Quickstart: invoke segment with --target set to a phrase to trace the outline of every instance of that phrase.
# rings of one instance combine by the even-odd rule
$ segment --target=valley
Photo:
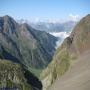
[[[0,90],[90,90],[90,0],[0,0]]]

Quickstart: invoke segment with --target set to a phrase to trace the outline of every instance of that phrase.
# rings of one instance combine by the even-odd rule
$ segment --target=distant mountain
[[[41,21],[35,22],[31,22],[27,20],[21,19],[22,20],[17,20],[18,23],[22,24],[23,23],[27,23],[37,30],[49,32],[71,32],[72,31],[74,27],[77,23],[76,21],[72,21],[60,22],[52,22],[46,21],[48,22]]]
[[[71,21],[67,21],[69,22],[61,23],[55,22],[57,23],[44,22],[30,23],[30,25],[34,28],[38,30],[49,32],[71,32],[74,27],[75,26],[77,22]]]
[[[8,59],[15,62],[23,64],[25,66],[30,70],[31,68],[35,69],[34,68],[40,69],[44,68],[49,64],[52,59],[53,54],[54,54],[56,42],[57,40],[57,38],[44,31],[39,31],[34,29],[29,25],[25,23],[23,24],[19,24],[12,18],[6,15],[7,16],[1,17],[0,18],[0,57],[3,59]]]
[[[43,84],[45,90],[49,87],[51,86],[50,90],[89,90],[90,88],[90,58],[90,14],[88,15],[81,20],[75,27],[70,36],[66,38],[62,44],[57,50],[54,56],[52,61],[49,65],[42,73],[41,77]],[[65,75],[66,70],[67,72]],[[53,87],[52,85],[53,83]]]

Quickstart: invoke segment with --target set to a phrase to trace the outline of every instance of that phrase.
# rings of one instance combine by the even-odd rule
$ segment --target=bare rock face
[[[84,53],[90,50],[90,14],[88,15],[81,20],[76,26],[69,37],[66,38],[62,44],[57,50],[55,55],[54,56],[52,61],[49,65],[43,72],[41,76],[42,81],[45,88],[43,89],[46,89],[52,85],[55,81],[56,80],[59,78],[61,77],[59,76],[63,76],[66,71],[68,71],[68,70],[73,62],[74,62],[74,60],[78,59],[78,57],[82,56]]]

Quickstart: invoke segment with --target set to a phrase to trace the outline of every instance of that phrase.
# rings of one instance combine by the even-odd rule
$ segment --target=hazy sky
[[[86,15],[90,13],[90,0],[0,0],[0,16],[7,15],[9,15],[17,19],[22,19],[20,18],[31,20],[36,20],[40,19],[45,20],[43,19],[58,20],[62,20],[73,19],[77,20],[78,18]]]

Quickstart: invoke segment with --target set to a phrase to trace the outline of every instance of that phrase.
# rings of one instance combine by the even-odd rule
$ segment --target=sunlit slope
[[[41,76],[42,81],[44,86],[44,89],[46,89],[50,87],[54,82],[55,84],[55,80],[56,80],[65,74],[65,71],[66,73],[74,62],[76,59],[77,61],[80,55],[81,57],[81,55],[89,50],[90,50],[90,15],[88,15],[82,19],[76,26],[69,37],[66,38],[62,44],[57,50],[55,56],[54,54],[53,60],[49,65],[43,72]]]

